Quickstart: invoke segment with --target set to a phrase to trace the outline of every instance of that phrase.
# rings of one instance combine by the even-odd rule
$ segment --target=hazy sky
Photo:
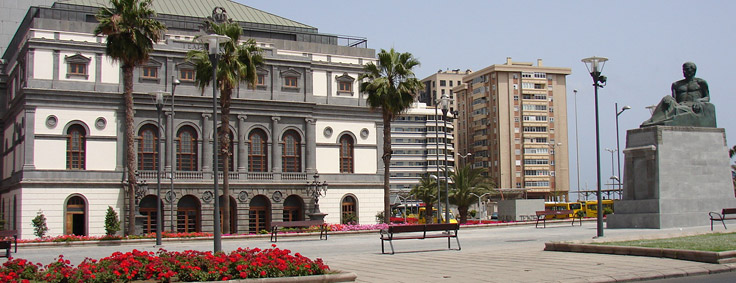
[[[605,181],[611,176],[611,154],[603,149],[616,147],[614,102],[633,107],[620,116],[621,148],[625,147],[625,130],[635,128],[650,116],[645,106],[657,104],[662,97],[670,94],[671,83],[682,78],[681,64],[689,60],[698,65],[697,77],[708,80],[712,102],[716,105],[718,126],[726,129],[727,138],[736,135],[736,111],[730,109],[736,100],[735,89],[728,89],[735,79],[728,76],[736,60],[736,16],[736,1],[473,1],[395,0],[347,1],[341,0],[297,1],[275,0],[234,0],[252,7],[316,27],[322,33],[367,37],[369,47],[378,50],[394,47],[398,51],[412,53],[422,64],[415,74],[421,79],[441,69],[479,70],[493,64],[503,64],[508,56],[517,61],[534,62],[541,57],[545,66],[573,68],[567,82],[571,192],[577,187],[575,147],[574,88],[579,90],[577,99],[580,146],[580,187],[595,190],[596,175],[594,106],[592,80],[580,58],[599,56],[610,58],[602,73],[608,77],[608,85],[599,91],[601,146],[601,173]],[[736,145],[736,139],[727,139],[729,147]]]

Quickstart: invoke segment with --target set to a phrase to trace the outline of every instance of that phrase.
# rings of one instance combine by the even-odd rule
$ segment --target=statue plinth
[[[652,126],[627,131],[624,170],[623,199],[614,202],[614,214],[607,216],[607,228],[665,228],[703,226],[708,225],[707,216],[709,211],[719,211],[723,208],[736,207],[736,201],[731,175],[724,128],[661,126]]]

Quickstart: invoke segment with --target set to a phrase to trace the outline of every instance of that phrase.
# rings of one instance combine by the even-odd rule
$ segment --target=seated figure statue
[[[710,98],[707,82],[705,80],[695,77],[696,69],[696,65],[690,61],[683,64],[683,71],[684,79],[674,82],[671,87],[672,95],[664,97],[654,110],[651,118],[642,123],[640,127],[657,126],[655,125],[679,126],[716,127],[715,109],[714,105],[709,102]]]

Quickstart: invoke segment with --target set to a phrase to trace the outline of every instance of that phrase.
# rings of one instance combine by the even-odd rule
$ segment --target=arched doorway
[[[85,199],[80,196],[73,196],[67,200],[66,206],[65,225],[65,229],[64,234],[68,235],[87,236],[87,226],[86,203]]]
[[[341,223],[343,224],[354,223],[358,223],[357,206],[357,200],[355,196],[351,195],[347,195],[342,198],[341,204]]]
[[[201,232],[201,205],[198,199],[191,195],[186,195],[180,199],[177,205],[177,232]]]
[[[147,234],[156,232],[157,210],[156,202],[158,198],[154,195],[148,195],[141,200],[139,206],[139,213],[144,216],[143,225],[143,233]],[[163,203],[161,207],[163,208]]]
[[[283,217],[283,221],[300,221],[304,220],[304,209],[303,211],[304,204],[303,200],[300,196],[296,195],[291,195],[284,200]]]
[[[250,203],[249,210],[249,233],[253,233],[255,234],[262,230],[269,230],[271,221],[270,216],[271,206],[270,201],[266,197],[262,195],[258,195],[253,198]]]
[[[232,196],[228,199],[230,199],[230,233],[232,234],[236,234],[238,229],[237,230],[238,225],[237,220],[237,204],[234,198]],[[224,226],[222,226],[224,223],[223,219],[224,213],[224,206],[221,205],[219,209],[220,209],[220,219],[221,231],[223,231]],[[224,196],[221,195],[219,200],[220,204],[224,204]]]

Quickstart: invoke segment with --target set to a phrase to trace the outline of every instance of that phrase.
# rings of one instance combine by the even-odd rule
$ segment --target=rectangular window
[[[440,80],[440,86],[442,87],[446,86],[446,81],[444,80]]]
[[[142,69],[142,73],[141,75],[143,78],[154,79],[158,78],[158,68],[156,67],[143,67]]]
[[[194,70],[192,69],[181,69],[179,79],[182,81],[194,81]]]
[[[258,74],[257,79],[257,86],[265,86],[266,83],[264,82],[266,81],[265,74]]]
[[[69,63],[69,74],[72,75],[87,75],[87,65],[83,63]]]
[[[341,81],[337,84],[339,84],[339,91],[342,92],[352,92],[352,83],[347,81]]]
[[[285,77],[284,86],[286,87],[297,88],[298,86],[297,81],[297,77]]]

